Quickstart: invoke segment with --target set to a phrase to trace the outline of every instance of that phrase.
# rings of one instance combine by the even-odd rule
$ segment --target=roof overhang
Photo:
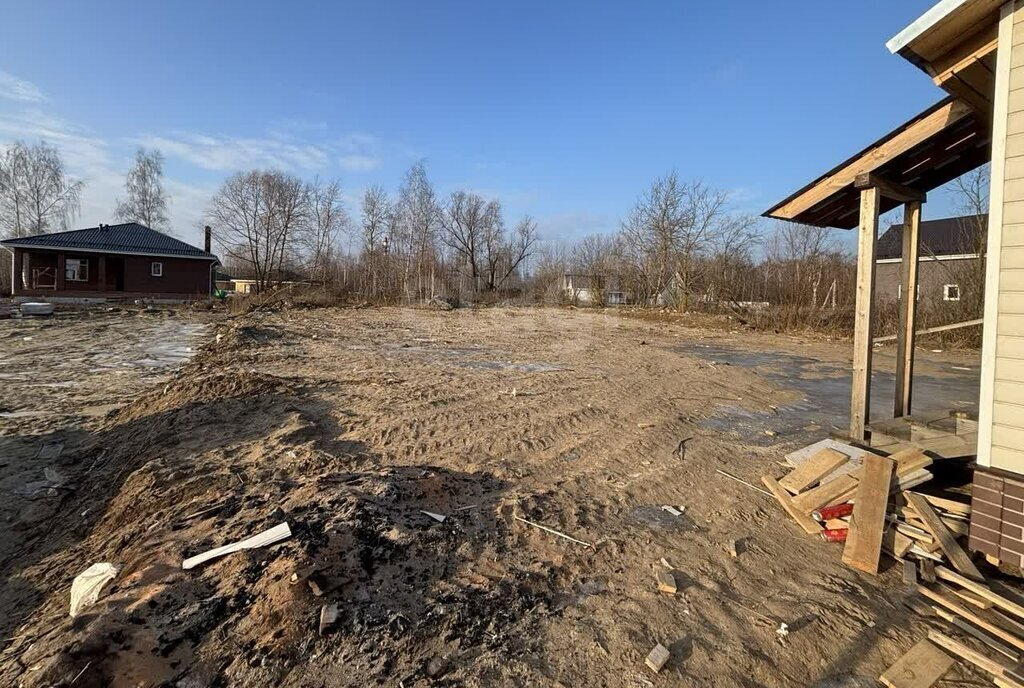
[[[920,193],[926,193],[980,166],[989,161],[991,137],[989,121],[964,101],[949,96],[805,186],[764,213],[766,217],[818,226],[849,229],[858,226],[860,191],[854,186],[858,176],[869,174]],[[880,211],[885,212],[899,205],[901,201],[883,195]]]
[[[149,257],[172,258],[207,261],[220,264],[220,260],[216,256],[208,255],[197,256],[154,252],[143,252],[105,249],[101,248],[87,248],[72,246],[65,246],[51,245],[43,246],[20,243],[16,240],[4,240],[0,245],[9,250],[16,248],[27,250],[43,252],[64,251],[74,253],[96,253],[112,255],[128,255]]]
[[[927,73],[936,85],[953,95],[961,98],[983,113],[990,113],[993,99],[994,83],[995,55],[998,42],[998,23],[1001,6],[1006,0],[942,0],[885,44],[890,51],[903,57]]]

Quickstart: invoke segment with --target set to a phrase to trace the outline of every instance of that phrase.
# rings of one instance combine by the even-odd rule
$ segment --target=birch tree
[[[123,222],[135,222],[156,230],[166,230],[169,224],[168,197],[163,186],[163,156],[159,150],[147,151],[141,147],[136,154],[134,165],[127,174],[125,185],[126,197],[117,201],[115,216]]]
[[[68,176],[62,159],[57,149],[43,142],[31,146],[19,141],[9,146],[0,156],[0,232],[7,237],[21,237],[35,234],[66,230],[79,211],[81,193],[85,184]]]

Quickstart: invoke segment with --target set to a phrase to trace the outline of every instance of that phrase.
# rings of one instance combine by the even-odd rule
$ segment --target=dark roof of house
[[[218,261],[216,256],[180,240],[137,223],[136,222],[113,225],[101,225],[97,227],[8,239],[0,242],[4,245],[31,248],[43,248],[136,254],[145,255],[174,256]]]
[[[920,257],[977,254],[983,238],[980,228],[987,227],[987,216],[981,216],[981,222],[974,216],[962,216],[920,222],[921,247],[919,253]],[[903,224],[891,225],[878,241],[876,248],[876,260],[902,258],[902,238]]]

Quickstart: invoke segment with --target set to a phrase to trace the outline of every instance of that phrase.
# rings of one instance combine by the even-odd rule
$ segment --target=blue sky
[[[669,169],[731,191],[735,210],[758,213],[942,96],[925,75],[885,49],[884,42],[930,6],[932,0],[799,1],[751,2],[446,2],[92,2],[38,2],[6,2],[0,24],[0,142],[44,137],[63,151],[72,172],[88,183],[79,225],[108,221],[135,147],[143,145],[164,151],[175,232],[195,242],[203,208],[220,181],[235,170],[276,166],[307,176],[338,177],[352,199],[372,183],[396,190],[407,167],[422,157],[440,193],[464,187],[503,199],[510,220],[527,213],[536,218],[546,239],[558,240],[614,230],[640,191]],[[933,194],[924,214],[935,218],[953,210],[947,196]]]

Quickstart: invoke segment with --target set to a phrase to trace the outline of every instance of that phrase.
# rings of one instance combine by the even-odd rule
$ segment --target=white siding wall
[[[985,465],[1024,474],[1024,0],[1012,0],[1004,5],[1000,22],[994,106],[990,219],[986,289],[985,326],[980,404],[978,462]]]

